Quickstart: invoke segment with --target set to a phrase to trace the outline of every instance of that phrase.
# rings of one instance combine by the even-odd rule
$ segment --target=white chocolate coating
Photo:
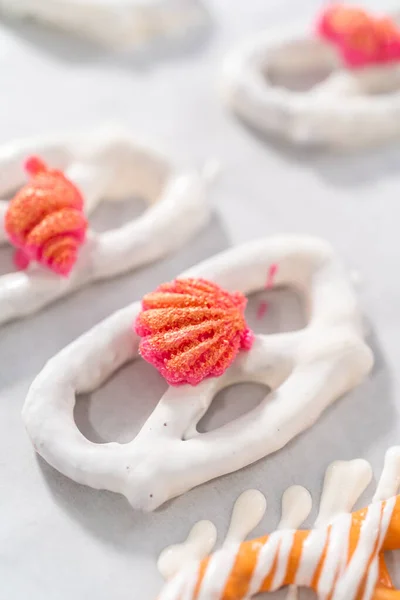
[[[68,177],[77,184],[84,197],[86,212],[91,213],[101,201],[117,201],[132,196],[139,196],[147,200],[150,206],[142,216],[116,229],[101,233],[89,232],[87,241],[80,251],[78,260],[68,278],[63,278],[36,264],[32,264],[27,271],[8,274],[0,277],[0,324],[35,312],[53,301],[94,281],[112,277],[158,259],[184,244],[207,222],[210,212],[206,199],[206,182],[201,174],[178,169],[166,158],[135,142],[127,136],[114,131],[104,130],[90,136],[72,136],[63,138],[22,140],[0,147],[0,198],[11,194],[27,180],[23,170],[24,161],[30,154],[38,154],[52,166],[63,169]],[[7,204],[4,200],[0,205],[0,243],[8,240],[3,226]]]
[[[280,236],[249,243],[226,251],[190,269],[182,275],[210,279],[230,291],[237,290],[247,294],[264,288],[266,275],[273,264],[279,265],[273,286],[290,285],[304,294],[309,316],[309,323],[303,330],[273,335],[257,335],[251,351],[240,353],[232,366],[219,378],[207,379],[197,386],[170,387],[135,439],[126,444],[110,443],[98,445],[87,440],[77,429],[73,416],[76,393],[87,393],[97,388],[122,365],[138,356],[139,339],[132,331],[132,325],[142,306],[137,302],[117,312],[72,343],[47,363],[30,388],[23,411],[23,418],[35,448],[53,467],[80,483],[124,494],[135,508],[150,510],[204,482],[239,469],[277,450],[314,423],[325,409],[338,398],[362,381],[372,366],[373,356],[363,337],[361,320],[355,296],[341,265],[330,246],[324,241],[306,236]],[[241,417],[213,431],[199,435],[195,428],[220,389],[232,383],[254,381],[268,385],[273,390],[257,407]]]
[[[171,36],[183,34],[190,28],[196,27],[202,23],[205,17],[205,13],[198,0],[0,0],[0,12],[15,18],[31,18],[88,38],[96,42],[110,47],[126,49],[132,48],[139,44],[146,43],[157,37],[166,35]]]
[[[312,499],[308,490],[302,486],[294,485],[286,489],[282,497],[281,519],[278,525],[277,529],[297,529],[306,520],[310,513],[312,508]]]
[[[201,560],[211,553],[215,545],[217,537],[217,531],[215,525],[209,521],[199,521],[192,528],[185,542],[167,547],[160,554],[157,564],[158,569],[164,579],[168,580],[193,561]],[[224,546],[234,545],[244,540],[258,524],[262,519],[265,513],[267,505],[265,497],[261,492],[255,489],[244,491],[235,502],[228,531],[224,542]]]
[[[308,490],[302,486],[298,485],[293,485],[286,489],[282,497],[281,519],[277,527],[278,530],[291,529],[296,529],[300,527],[310,514],[312,507],[312,497]],[[288,589],[286,600],[298,600],[298,591],[297,586],[291,585]]]
[[[384,466],[380,480],[375,494],[373,500],[376,501],[380,501],[395,495],[399,491],[400,485],[400,446],[395,446],[388,449],[385,456]]]
[[[195,524],[192,528],[187,538],[183,543],[170,546],[164,549],[159,557],[157,565],[159,571],[165,579],[169,579],[175,575],[192,561],[201,560],[211,553],[215,545],[217,537],[217,531],[215,526],[211,521],[203,520]]]
[[[366,461],[362,459],[355,459],[351,461],[336,461],[331,464],[326,471],[323,490],[320,503],[320,508],[318,516],[315,523],[316,527],[324,526],[332,522],[337,515],[344,513],[350,513],[359,498],[371,481],[372,477],[372,472],[370,464]]]
[[[263,517],[267,507],[267,503],[263,494],[259,491],[254,489],[250,489],[241,494],[235,503],[232,513],[230,525],[223,545],[228,546],[243,541],[252,530],[259,524]]]
[[[353,70],[345,69],[334,48],[317,37],[310,29],[308,33],[297,26],[274,34],[267,31],[261,32],[228,56],[223,67],[222,80],[222,92],[227,103],[239,116],[264,133],[277,135],[295,144],[306,145],[326,145],[330,147],[345,148],[362,147],[398,138],[400,134],[400,123],[398,117],[400,106],[400,64],[396,63]],[[327,78],[305,92],[273,84],[272,75],[282,76],[289,73],[305,79],[312,70],[331,71]]]

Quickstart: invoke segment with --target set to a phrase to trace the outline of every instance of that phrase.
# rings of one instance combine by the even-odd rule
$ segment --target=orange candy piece
[[[84,242],[88,225],[83,210],[83,199],[81,194],[74,184],[64,176],[60,170],[50,169],[39,158],[33,157],[26,162],[26,168],[32,179],[19,191],[11,201],[5,217],[5,228],[12,244],[18,248],[17,260],[20,267],[26,267],[32,259],[62,276],[66,276],[70,273],[78,257],[78,249]]]

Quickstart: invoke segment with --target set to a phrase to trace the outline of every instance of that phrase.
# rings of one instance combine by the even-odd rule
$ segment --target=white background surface
[[[257,486],[267,494],[269,510],[257,533],[266,533],[277,524],[281,493],[292,483],[304,484],[318,498],[325,468],[333,459],[368,458],[378,476],[386,448],[400,441],[397,401],[399,397],[400,319],[399,252],[400,145],[347,156],[290,150],[254,134],[225,110],[218,97],[218,68],[225,53],[251,32],[299,18],[311,22],[321,2],[306,0],[208,0],[214,20],[208,30],[185,48],[164,49],[140,58],[108,56],[83,42],[34,26],[0,26],[0,142],[26,135],[89,127],[117,118],[141,138],[155,140],[195,166],[212,157],[221,160],[223,173],[209,196],[215,210],[209,227],[183,250],[159,263],[113,281],[92,286],[36,315],[0,329],[0,600],[64,600],[153,600],[162,584],[154,564],[163,546],[183,539],[194,521],[204,517],[216,522],[221,539],[227,527],[229,510],[240,491]],[[327,411],[317,425],[276,454],[240,472],[200,487],[151,514],[134,513],[122,497],[81,487],[57,473],[34,454],[19,415],[29,384],[49,357],[101,319],[192,264],[234,243],[280,232],[304,232],[326,237],[335,247],[350,269],[361,273],[360,300],[366,315],[377,363],[370,379]],[[79,399],[75,416],[81,429],[92,441],[127,440],[138,430],[166,386],[151,367],[139,361],[128,366],[94,395]],[[221,393],[202,425],[211,429],[260,401],[263,391],[250,385]],[[294,324],[294,299],[274,293],[268,315],[256,328],[270,331]],[[124,204],[120,214],[100,213],[96,225],[105,227],[108,221],[119,222],[132,210]],[[1,250],[0,272],[10,268],[10,252]]]

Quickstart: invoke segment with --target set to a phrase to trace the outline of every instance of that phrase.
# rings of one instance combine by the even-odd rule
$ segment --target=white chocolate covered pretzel
[[[400,109],[400,61],[381,64],[372,64],[359,69],[348,68],[343,62],[335,46],[320,37],[310,28],[309,33],[299,26],[274,32],[264,31],[254,36],[228,56],[223,66],[222,81],[222,91],[227,104],[242,118],[260,131],[281,137],[295,144],[313,145],[318,144],[341,148],[360,147],[398,138],[400,134],[400,125],[398,117]],[[279,84],[275,85],[274,80],[281,80],[289,75],[305,79],[314,71],[329,73],[326,79],[304,91],[290,89]]]
[[[315,422],[323,411],[340,396],[358,384],[370,370],[373,360],[371,351],[364,341],[357,301],[340,263],[327,242],[307,236],[277,236],[256,241],[228,250],[188,270],[182,276],[210,279],[230,291],[237,290],[248,294],[264,287],[266,276],[272,265],[279,265],[273,286],[289,286],[298,290],[306,297],[309,324],[302,330],[272,335],[257,335],[250,351],[239,354],[232,365],[221,377],[206,379],[196,386],[170,387],[135,439],[125,444],[112,443],[96,444],[89,441],[78,430],[73,417],[75,394],[92,392],[124,364],[138,356],[139,339],[131,327],[142,307],[138,301],[115,313],[71,344],[48,362],[31,386],[23,411],[24,421],[36,451],[54,467],[79,483],[124,494],[135,508],[150,510],[204,482],[239,469],[279,449]],[[273,390],[259,406],[243,416],[213,431],[201,434],[195,428],[220,389],[233,383],[255,381],[268,385]]]
[[[12,0],[0,0],[0,11],[9,16],[20,18],[31,18],[89,38],[104,45],[119,48],[131,48],[138,44],[145,43],[157,37],[167,35],[179,35],[203,22],[205,14],[198,0]]]
[[[52,166],[63,170],[70,180],[75,183],[83,195],[86,212],[90,214],[101,201],[116,201],[136,196],[146,199],[151,206],[142,216],[118,228],[101,233],[89,232],[87,241],[81,249],[77,263],[68,278],[61,277],[46,270],[38,264],[29,267],[27,271],[7,274],[0,277],[0,324],[33,313],[50,303],[91,282],[115,276],[157,259],[181,246],[206,223],[210,212],[205,199],[206,187],[203,174],[176,168],[167,157],[137,143],[128,136],[115,131],[105,130],[96,134],[22,140],[0,147],[0,197],[7,197],[24,183],[25,179],[23,168],[24,162],[29,155],[38,154]],[[0,200],[0,243],[7,241],[4,221],[8,203]]]

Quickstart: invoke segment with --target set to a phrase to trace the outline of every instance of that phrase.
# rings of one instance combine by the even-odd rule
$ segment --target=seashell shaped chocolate
[[[214,283],[203,279],[188,278],[175,280],[161,285],[153,292],[145,296],[142,301],[142,309],[137,318],[135,325],[136,333],[142,337],[139,350],[144,359],[155,366],[170,385],[188,384],[197,385],[207,377],[220,377],[232,363],[240,349],[250,350],[253,340],[253,335],[246,325],[244,311],[247,301],[245,296],[239,292],[229,293]]]
[[[5,229],[10,239],[11,243],[19,249],[16,255],[16,261],[19,267],[27,267],[30,261],[36,261],[60,275],[65,276],[69,275],[77,259],[79,247],[84,243],[88,224],[83,211],[83,197],[75,185],[65,177],[61,171],[54,169],[49,169],[39,158],[33,157],[26,162],[26,170],[31,176],[31,181],[20,190],[11,201],[5,216]]]

